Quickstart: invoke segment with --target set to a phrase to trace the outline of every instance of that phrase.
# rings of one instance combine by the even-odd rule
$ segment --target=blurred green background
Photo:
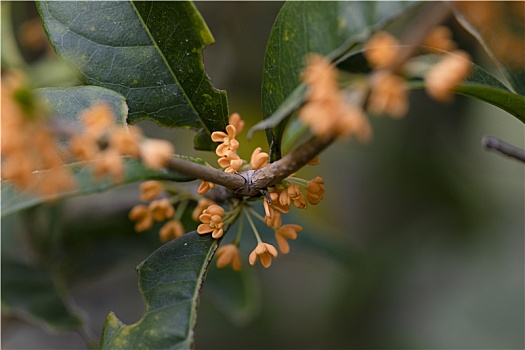
[[[385,118],[373,118],[374,141],[366,146],[353,141],[339,142],[321,154],[321,164],[301,171],[302,178],[324,177],[326,190],[324,202],[305,211],[294,210],[284,221],[300,224],[304,227],[288,256],[279,256],[269,269],[245,267],[241,275],[211,268],[201,301],[196,334],[197,349],[440,348],[524,348],[524,178],[524,165],[483,149],[481,142],[483,135],[493,135],[524,148],[524,127],[517,119],[490,105],[457,96],[451,105],[436,104],[419,91],[411,94],[411,112],[400,122]],[[42,211],[2,220],[2,259],[27,260],[34,258],[34,249],[23,237],[21,231],[38,236],[40,226],[59,225],[63,256],[52,256],[50,261],[68,261],[66,275],[72,303],[81,311],[90,331],[98,338],[107,314],[112,310],[127,324],[137,321],[144,311],[133,268],[161,243],[154,231],[136,235],[126,218],[128,210],[139,200],[136,184],[102,194],[73,199],[55,209],[62,211],[58,224]],[[196,2],[217,42],[204,50],[205,66],[214,86],[227,90],[231,112],[240,112],[250,128],[260,119],[260,89],[265,45],[273,21],[282,2],[222,2]],[[85,347],[81,338],[75,333],[54,333],[40,329],[37,322],[25,322],[10,314],[2,314],[2,347],[6,349],[68,349]],[[20,51],[34,73],[43,63],[56,67],[31,76],[42,85],[76,83],[44,46],[36,50],[22,46]],[[192,151],[192,132],[162,129],[144,121],[146,134],[171,139],[180,154],[196,155],[214,161],[215,155]],[[451,20],[456,39],[491,73],[498,74],[475,42]],[[37,15],[33,3],[12,2],[13,34],[27,19]],[[260,144],[267,148],[263,132],[258,132],[250,143],[241,137],[241,156],[247,157]],[[238,284],[241,276],[248,298],[234,299],[240,292]],[[252,249],[246,243],[244,255]]]

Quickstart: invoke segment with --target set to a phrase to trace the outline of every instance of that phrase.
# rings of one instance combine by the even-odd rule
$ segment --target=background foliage
[[[424,94],[415,92],[412,97],[411,112],[403,121],[373,119],[375,140],[366,147],[352,142],[335,145],[321,156],[323,168],[316,169],[327,182],[326,200],[306,216],[292,218],[306,227],[292,247],[294,254],[278,259],[272,269],[239,275],[213,269],[209,273],[201,305],[197,330],[197,348],[244,348],[250,343],[264,348],[369,347],[472,347],[523,348],[523,231],[523,166],[483,150],[479,141],[484,134],[493,133],[515,144],[523,143],[523,126],[515,119],[492,106],[458,97],[452,105],[435,105]],[[136,286],[135,266],[160,244],[155,229],[138,236],[126,219],[127,211],[138,199],[136,186],[132,185],[52,207],[32,210],[20,216],[10,216],[2,221],[2,280],[4,309],[2,327],[4,346],[10,348],[82,346],[80,338],[71,332],[52,337],[32,325],[42,321],[31,317],[28,324],[8,315],[24,315],[24,311],[5,305],[6,268],[19,266],[34,257],[46,266],[68,266],[50,289],[63,293],[66,280],[76,302],[64,305],[71,319],[81,317],[87,321],[85,332],[99,336],[106,314],[112,310],[127,324],[136,322],[145,310]],[[195,5],[200,9],[218,43],[204,50],[206,68],[215,85],[228,91],[231,111],[240,111],[251,126],[261,119],[259,91],[265,44],[280,3],[199,3]],[[150,135],[165,135],[175,141],[179,153],[192,154],[193,134],[182,130],[162,130],[148,122],[142,122]],[[461,43],[466,46],[484,63],[489,63],[469,35],[451,22]],[[34,15],[32,4],[14,4],[15,24],[20,24],[24,13]],[[38,268],[25,264],[21,269],[29,274],[39,274]],[[42,236],[45,231],[57,233],[50,242]],[[254,144],[264,142],[264,135],[256,132]],[[55,330],[64,329],[58,321],[46,327]],[[38,290],[45,292],[49,282],[43,282]],[[26,231],[30,240],[19,234]],[[43,63],[35,59],[33,66]],[[79,313],[80,308],[90,314]]]

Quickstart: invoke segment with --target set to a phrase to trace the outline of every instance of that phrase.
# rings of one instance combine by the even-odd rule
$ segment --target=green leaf
[[[1,280],[2,284],[2,311],[15,314],[25,319],[41,323],[51,329],[56,330],[70,330],[79,329],[82,325],[81,318],[67,304],[63,295],[56,283],[50,271],[42,267],[38,267],[3,259]]]
[[[170,170],[154,170],[147,168],[141,161],[125,158],[125,172],[123,180],[116,182],[107,178],[100,181],[94,178],[92,172],[90,165],[93,162],[86,162],[74,163],[66,166],[74,175],[78,186],[73,190],[50,196],[39,196],[27,191],[20,192],[13,187],[9,181],[2,182],[1,194],[2,198],[1,209],[1,213],[2,217],[13,213],[22,210],[53,200],[69,198],[74,196],[85,195],[98,192],[102,192],[123,184],[147,180],[168,180],[180,182],[194,180],[195,178]],[[198,163],[202,165],[207,165],[202,159],[186,157],[184,159]],[[36,182],[41,174],[33,174]]]
[[[359,44],[367,40],[372,32],[380,29],[409,10],[419,6],[418,2],[397,1],[393,2],[357,2],[351,1],[329,2],[298,2],[292,1],[284,4],[272,28],[267,46],[265,57],[262,94],[262,106],[264,118],[269,118],[300,84],[300,74],[304,67],[304,59],[307,54],[313,52],[324,55],[333,60],[337,59]],[[270,145],[273,161],[281,157],[280,146],[282,135],[286,125],[287,117],[273,129],[267,131],[267,137]]]
[[[125,96],[129,107],[128,123],[134,123],[145,118],[153,120],[166,127],[189,127],[200,131],[201,135],[196,138],[196,148],[211,150],[215,147],[210,138],[211,132],[224,129],[228,122],[226,94],[213,88],[204,70],[202,59],[203,46],[213,43],[213,38],[201,16],[191,2],[183,1],[165,2],[135,1],[104,2],[100,1],[79,1],[69,2],[39,1],[38,6],[47,34],[57,54],[77,68],[85,84],[105,87],[116,91]]]
[[[518,13],[523,10],[519,7],[517,11],[512,2],[495,2],[497,3],[477,4],[472,4],[453,7],[455,16],[459,23],[476,38],[485,50],[500,67],[506,76],[514,90],[521,95],[525,95],[525,62],[523,52],[525,49],[525,26],[523,22],[523,14]],[[497,21],[497,23],[493,23],[480,22],[479,16],[476,16],[478,10],[493,12],[491,17]],[[476,7],[488,5],[477,10]]]
[[[126,124],[127,111],[128,109],[124,96],[112,90],[96,86],[82,86],[78,87],[56,88],[43,88],[34,90],[36,97],[40,99],[50,111],[57,120],[72,124],[76,126],[80,129],[80,123],[78,116],[80,112],[90,107],[94,102],[104,101],[111,107],[115,115],[117,124]]]
[[[214,239],[209,235],[200,235],[194,231],[164,245],[154,252],[143,262],[137,268],[139,279],[139,288],[144,297],[146,305],[146,311],[143,317],[137,323],[126,326],[112,312],[107,317],[101,340],[101,349],[186,349],[191,347],[194,341],[194,330],[196,322],[196,312],[201,289],[209,263],[218,245],[218,241]]]

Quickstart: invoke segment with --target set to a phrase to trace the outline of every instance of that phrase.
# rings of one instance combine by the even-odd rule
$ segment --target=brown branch
[[[284,179],[304,166],[313,158],[329,146],[335,140],[334,138],[322,139],[314,136],[279,160],[262,169],[255,171],[251,179],[252,187],[256,189],[264,189],[280,182]]]
[[[222,186],[232,191],[232,195],[245,196],[257,196],[261,194],[261,190],[265,189],[278,183],[307,164],[310,160],[321,152],[333,142],[333,138],[325,139],[321,139],[317,137],[313,137],[289,153],[281,159],[260,170],[250,170],[240,173],[232,174],[178,158],[171,158],[167,166],[169,169],[189,175],[205,181],[209,181]]]
[[[198,164],[193,162],[178,158],[171,158],[166,166],[170,169],[205,181],[209,181],[235,191],[236,189],[241,188],[245,185],[246,180],[238,174],[232,174],[210,167]]]
[[[504,155],[518,160],[525,163],[525,151],[506,142],[502,140],[492,136],[486,136],[482,139],[482,143],[486,149],[494,150]]]

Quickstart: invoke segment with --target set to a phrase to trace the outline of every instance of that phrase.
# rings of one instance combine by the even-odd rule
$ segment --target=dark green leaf
[[[57,330],[71,330],[80,328],[82,323],[80,317],[72,311],[65,301],[64,297],[57,286],[49,270],[41,267],[32,266],[17,262],[3,260],[1,280],[2,284],[2,304],[3,312],[11,312],[26,319],[39,322],[52,329]]]
[[[146,305],[146,313],[137,323],[126,326],[112,313],[108,315],[101,339],[101,349],[189,349],[193,343],[196,314],[200,292],[209,263],[219,243],[209,235],[200,235],[194,231],[164,245],[154,252],[143,262],[137,267],[139,278],[139,288],[144,297]]]
[[[296,2],[292,1],[284,4],[273,26],[267,46],[264,67],[262,98],[263,117],[268,119],[300,84],[300,74],[303,69],[305,56],[311,52],[320,53],[334,60],[340,57],[359,44],[367,40],[372,32],[381,28],[409,10],[419,5],[419,2],[356,2],[352,1],[330,2]],[[273,160],[280,158],[280,145],[287,119],[286,117],[280,124],[267,132]]]
[[[515,91],[521,95],[525,95],[525,62],[524,57],[525,43],[525,26],[523,22],[523,14],[518,12],[523,10],[520,6],[516,9],[514,2],[494,2],[485,4],[471,4],[454,7],[454,14],[459,23],[476,38],[486,51],[501,68]],[[492,12],[490,16],[498,22],[493,23],[482,22],[478,15],[478,10]],[[477,10],[476,7],[488,5]]]
[[[38,1],[38,7],[51,43],[59,55],[78,69],[85,84],[106,87],[124,95],[129,107],[128,123],[134,123],[145,118],[151,119],[164,126],[171,127],[188,127],[201,131],[205,136],[197,137],[196,148],[212,150],[214,145],[209,138],[212,131],[224,129],[228,122],[226,94],[213,88],[204,70],[202,59],[202,47],[213,42],[213,38],[202,18],[192,3],[185,1],[164,2],[134,1],[104,2],[100,1],[70,2]]]
[[[109,179],[96,180],[93,176],[90,166],[90,162],[75,163],[66,166],[74,173],[77,184],[77,187],[73,190],[55,195],[51,196],[40,196],[27,192],[19,192],[7,181],[2,182],[2,187],[1,191],[2,199],[2,216],[40,204],[50,200],[63,199],[75,196],[88,194],[105,191],[122,184],[154,179],[159,180],[168,180],[180,182],[194,180],[194,178],[177,172],[166,170],[153,170],[146,167],[138,160],[130,159],[126,159],[125,163],[125,173],[122,181],[116,182]],[[185,157],[186,160],[192,161],[206,166],[206,163],[200,159]],[[35,174],[35,181],[38,181],[39,174]]]
[[[79,121],[78,116],[80,112],[90,107],[94,102],[104,101],[111,107],[115,115],[117,124],[126,124],[127,108],[126,102],[124,96],[112,90],[96,86],[82,86],[80,87],[56,88],[43,88],[35,90],[35,94],[45,105],[52,113],[53,117],[65,122],[79,125]]]

